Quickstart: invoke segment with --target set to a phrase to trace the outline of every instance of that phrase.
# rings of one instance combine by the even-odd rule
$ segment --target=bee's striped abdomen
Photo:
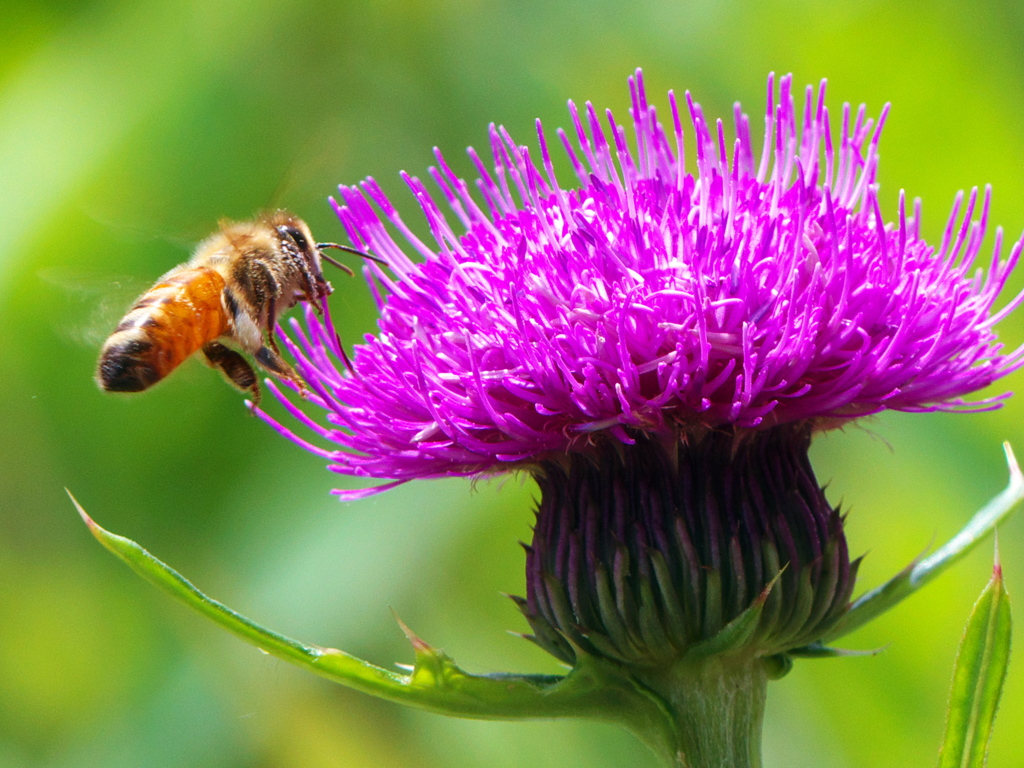
[[[224,281],[219,272],[207,267],[185,269],[169,275],[140,298],[119,324],[102,348],[97,375],[100,386],[107,391],[132,392],[144,390],[161,379],[206,343],[219,337],[228,330],[228,320],[221,301]]]

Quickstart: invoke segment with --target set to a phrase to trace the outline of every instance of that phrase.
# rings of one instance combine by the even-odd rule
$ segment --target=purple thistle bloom
[[[845,104],[836,134],[824,105],[825,85],[807,89],[800,128],[788,77],[781,78],[777,102],[774,77],[769,77],[763,150],[757,159],[747,117],[735,106],[735,140],[730,147],[721,121],[709,126],[699,106],[686,95],[697,173],[685,170],[683,119],[671,91],[671,131],[659,124],[638,71],[630,83],[635,147],[609,111],[603,120],[589,103],[582,113],[570,102],[575,138],[557,131],[579,186],[560,185],[539,120],[540,165],[501,128],[490,127],[493,169],[471,149],[482,206],[437,152],[438,166],[429,171],[465,234],[458,234],[419,178],[402,175],[424,212],[436,245],[417,239],[371,177],[357,187],[341,187],[336,209],[353,242],[386,261],[391,273],[372,263],[366,267],[380,311],[379,331],[347,357],[329,320],[307,310],[305,328],[293,320],[294,340],[287,340],[314,404],[326,410],[327,427],[316,422],[270,385],[292,414],[338,449],[318,449],[260,412],[281,433],[330,461],[338,473],[395,480],[473,474],[535,464],[552,455],[590,450],[603,433],[629,445],[642,434],[665,442],[714,429],[760,430],[798,421],[819,429],[879,411],[980,410],[998,407],[1005,395],[976,401],[962,399],[1024,364],[1024,348],[1005,354],[992,327],[1024,299],[1020,294],[997,313],[993,304],[1021,255],[1022,239],[1003,261],[1000,229],[988,269],[975,267],[989,218],[990,190],[958,196],[938,250],[921,239],[919,202],[909,216],[901,193],[897,224],[883,223],[876,183],[879,139],[888,106],[876,122]],[[413,261],[391,235],[395,229],[423,259]],[[394,484],[339,494],[351,500]]]

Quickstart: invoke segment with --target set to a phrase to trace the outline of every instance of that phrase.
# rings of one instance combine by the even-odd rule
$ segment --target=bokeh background
[[[380,703],[306,675],[222,633],[134,576],[92,540],[63,493],[68,486],[102,525],[139,541],[226,603],[285,634],[354,652],[386,665],[412,656],[388,608],[471,671],[558,671],[549,657],[505,631],[526,629],[505,593],[523,592],[521,539],[528,539],[534,489],[525,482],[423,482],[359,503],[342,505],[327,491],[345,481],[247,415],[237,394],[195,361],[142,397],[105,396],[91,380],[98,346],[136,294],[174,264],[224,216],[239,218],[281,204],[305,217],[322,240],[344,237],[325,200],[338,184],[374,175],[412,220],[415,209],[397,177],[401,168],[423,176],[437,144],[463,176],[473,175],[461,148],[486,145],[486,125],[494,120],[531,145],[536,116],[550,128],[567,124],[566,98],[627,112],[626,76],[642,65],[653,101],[664,108],[667,88],[690,89],[711,116],[729,116],[734,99],[759,116],[767,72],[794,72],[797,85],[830,79],[830,103],[894,104],[881,148],[884,213],[892,219],[899,188],[925,199],[925,232],[938,239],[956,190],[993,183],[993,218],[1015,238],[1024,226],[1024,12],[1017,2],[638,2],[191,0],[4,0],[0,44],[0,767],[193,768],[654,766],[641,744],[611,726],[571,722],[511,724],[451,720]],[[954,657],[962,626],[992,567],[989,545],[895,612],[849,639],[852,648],[886,648],[876,657],[802,662],[770,691],[765,764],[774,768],[934,765]],[[813,457],[834,501],[848,509],[851,549],[867,553],[861,584],[873,586],[952,533],[1005,482],[1001,440],[1024,446],[1024,399],[998,412],[971,416],[887,414],[817,441]],[[1018,765],[1024,750],[1024,661],[1014,658],[990,754],[993,768]],[[332,305],[347,344],[375,328],[365,284],[337,275]],[[1000,540],[1011,595],[1024,596],[1024,518],[1006,524]],[[1024,343],[1024,313],[1001,326],[1008,345]]]

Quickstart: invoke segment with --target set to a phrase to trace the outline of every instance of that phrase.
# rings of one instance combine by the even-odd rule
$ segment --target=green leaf
[[[1007,670],[1011,643],[1011,616],[1009,600],[1004,585],[997,551],[993,576],[975,605],[965,630],[956,661],[947,717],[946,733],[939,760],[939,768],[984,768],[987,752],[987,747]]]
[[[1024,497],[1024,479],[1009,443],[1003,444],[1010,475],[1007,487],[974,515],[965,527],[954,537],[930,556],[915,561],[887,582],[858,598],[837,625],[820,640],[824,645],[850,633],[898,604],[971,552],[1002,522],[1006,519]]]
[[[782,568],[765,587],[756,599],[740,614],[710,638],[690,647],[683,656],[683,662],[692,663],[713,656],[744,651],[748,642],[759,628],[765,604],[770,594],[786,568]]]
[[[130,539],[111,533],[94,522],[69,492],[72,502],[96,539],[139,575],[251,645],[337,683],[397,703],[448,715],[484,719],[517,719],[579,717],[618,722],[634,730],[666,719],[662,704],[626,674],[590,658],[581,659],[566,676],[506,674],[474,675],[461,670],[449,656],[425,643],[399,622],[413,646],[415,661],[408,674],[394,673],[337,649],[303,643],[271,631],[202,593],[189,581]]]
[[[829,658],[867,656],[875,656],[882,652],[886,648],[880,648],[864,650],[856,650],[836,648],[815,643],[809,645],[787,650],[786,655],[796,658]]]

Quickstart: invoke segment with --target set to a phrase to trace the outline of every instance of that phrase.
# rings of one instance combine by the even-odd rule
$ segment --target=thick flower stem
[[[672,733],[643,733],[638,735],[655,748],[671,768],[761,768],[761,735],[769,675],[766,664],[760,659],[716,656],[696,662],[680,662],[669,669],[641,675],[639,679],[663,699],[674,729]],[[652,731],[659,724],[651,722]]]

